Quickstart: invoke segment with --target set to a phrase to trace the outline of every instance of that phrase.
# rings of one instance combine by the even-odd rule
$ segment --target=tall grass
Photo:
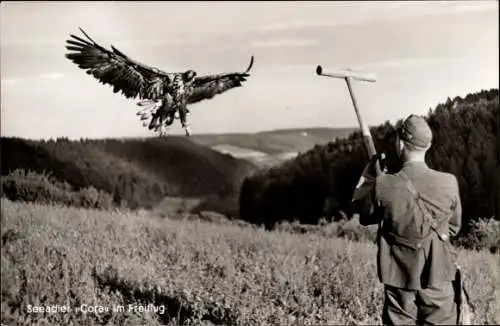
[[[139,214],[123,213],[18,203],[2,199],[1,296],[1,322],[8,325],[25,323],[34,324],[67,325],[71,324],[130,325],[197,324],[218,323],[243,325],[268,324],[378,324],[382,301],[381,286],[376,277],[376,247],[371,243],[356,242],[315,234],[293,234],[278,230],[270,232],[257,228],[155,217],[144,211]],[[477,308],[476,323],[494,324],[500,322],[498,307],[500,278],[497,264],[499,256],[484,252],[459,251],[459,263],[464,267],[472,297]],[[70,313],[28,313],[27,305],[57,305],[69,305]],[[85,313],[76,309],[82,305],[106,307],[111,310],[99,313]],[[128,311],[128,304],[155,307],[160,311]],[[118,312],[111,308],[124,305],[125,310]]]

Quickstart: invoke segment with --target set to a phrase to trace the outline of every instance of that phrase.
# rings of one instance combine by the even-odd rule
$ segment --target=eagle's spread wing
[[[114,93],[121,92],[126,98],[135,98],[155,100],[162,96],[165,88],[169,84],[172,79],[173,74],[166,73],[156,68],[150,67],[133,60],[112,46],[111,47],[112,51],[105,49],[94,41],[80,28],[81,32],[86,36],[88,40],[83,39],[77,36],[71,34],[72,39],[67,40],[67,50],[72,51],[64,56],[88,73],[92,75],[102,83],[112,85]]]
[[[213,75],[209,75],[197,77],[193,82],[193,89],[186,103],[195,103],[207,99],[212,99],[215,95],[220,94],[230,89],[242,86],[242,82],[246,81],[246,77],[250,76],[249,72],[254,62],[254,58],[252,55],[250,63],[245,72],[233,73],[226,73]]]

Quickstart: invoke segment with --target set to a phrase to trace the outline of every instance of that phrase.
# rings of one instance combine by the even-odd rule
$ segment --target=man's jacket
[[[360,222],[364,225],[375,224],[382,221],[378,239],[378,253],[377,258],[379,279],[383,284],[406,289],[417,290],[435,285],[440,286],[444,282],[453,280],[456,271],[451,253],[449,241],[442,241],[436,232],[431,232],[425,241],[413,241],[422,234],[411,234],[415,229],[413,215],[421,213],[413,195],[407,188],[406,182],[401,173],[392,174],[383,174],[376,178],[366,178],[364,182],[360,184],[355,194],[355,199],[377,206],[375,211],[369,215],[365,213],[360,215]],[[401,170],[406,174],[422,197],[424,204],[440,234],[444,234],[448,238],[457,234],[461,225],[461,207],[457,178],[451,174],[441,172],[431,169],[423,162],[406,162]]]

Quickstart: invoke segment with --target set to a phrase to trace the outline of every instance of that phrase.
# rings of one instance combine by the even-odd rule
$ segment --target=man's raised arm
[[[376,172],[375,165],[379,157],[374,156],[368,163],[363,172],[353,194],[352,203],[353,211],[359,215],[360,224],[365,225],[378,224],[382,218],[380,209],[376,202],[375,190],[376,186]]]

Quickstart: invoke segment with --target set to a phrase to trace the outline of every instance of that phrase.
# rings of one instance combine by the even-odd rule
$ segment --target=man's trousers
[[[385,296],[382,319],[384,325],[457,325],[457,309],[454,297],[454,291],[451,281],[439,288],[430,288],[419,290],[408,290],[385,285]]]

